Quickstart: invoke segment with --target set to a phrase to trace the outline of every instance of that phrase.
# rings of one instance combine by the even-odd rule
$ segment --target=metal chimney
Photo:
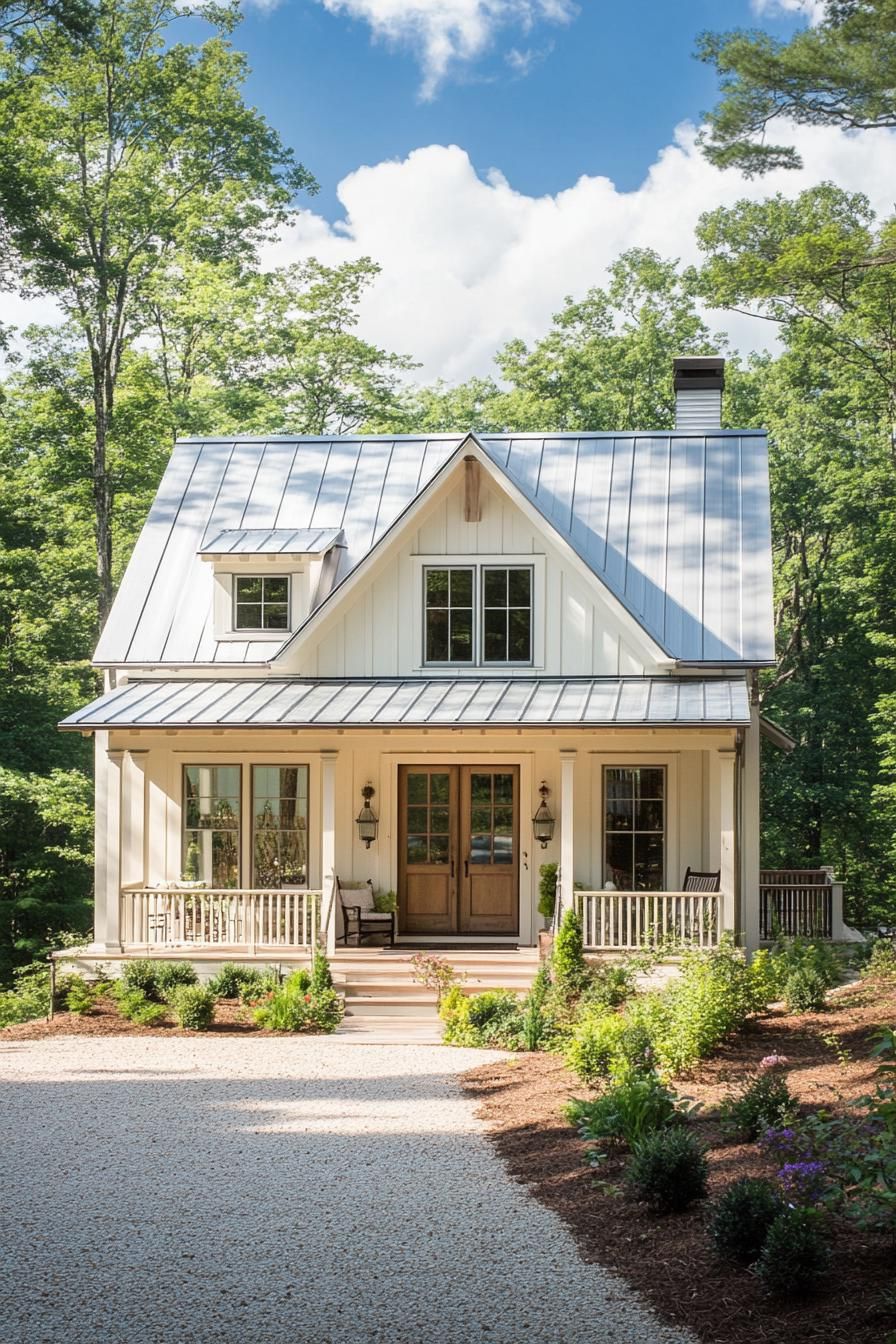
[[[711,357],[684,357],[674,359],[674,385],[676,396],[675,429],[701,433],[721,428],[721,404],[724,385],[725,358],[715,356]]]

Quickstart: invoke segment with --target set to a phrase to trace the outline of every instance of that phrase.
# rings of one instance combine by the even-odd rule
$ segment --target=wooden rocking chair
[[[336,887],[342,915],[342,933],[336,938],[348,947],[348,936],[356,936],[359,947],[364,938],[375,935],[388,935],[390,948],[395,946],[396,920],[395,912],[375,911],[373,887],[370,880],[362,884],[344,885],[337,876]]]
[[[682,888],[683,892],[703,893],[705,894],[716,893],[720,892],[720,871],[710,872],[693,870],[688,866]]]

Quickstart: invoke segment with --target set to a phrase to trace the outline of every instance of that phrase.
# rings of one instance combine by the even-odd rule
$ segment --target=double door
[[[444,766],[403,766],[399,774],[399,925],[403,934],[513,936],[519,933],[519,792],[518,767]]]

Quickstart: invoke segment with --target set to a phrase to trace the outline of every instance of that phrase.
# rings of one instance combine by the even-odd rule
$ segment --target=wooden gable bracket
[[[479,522],[481,518],[480,487],[480,463],[474,456],[466,456],[464,460],[465,470],[464,503],[464,519],[468,522]]]

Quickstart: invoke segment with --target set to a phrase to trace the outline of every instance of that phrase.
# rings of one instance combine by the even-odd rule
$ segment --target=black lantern
[[[535,840],[540,842],[542,849],[547,848],[548,843],[553,839],[555,820],[547,804],[546,800],[550,791],[543,780],[539,790],[541,801],[533,819],[533,831]]]
[[[365,845],[368,850],[377,833],[378,821],[370,806],[370,801],[375,791],[373,787],[368,784],[361,791],[364,802],[356,820],[357,822],[359,838],[364,841]]]

